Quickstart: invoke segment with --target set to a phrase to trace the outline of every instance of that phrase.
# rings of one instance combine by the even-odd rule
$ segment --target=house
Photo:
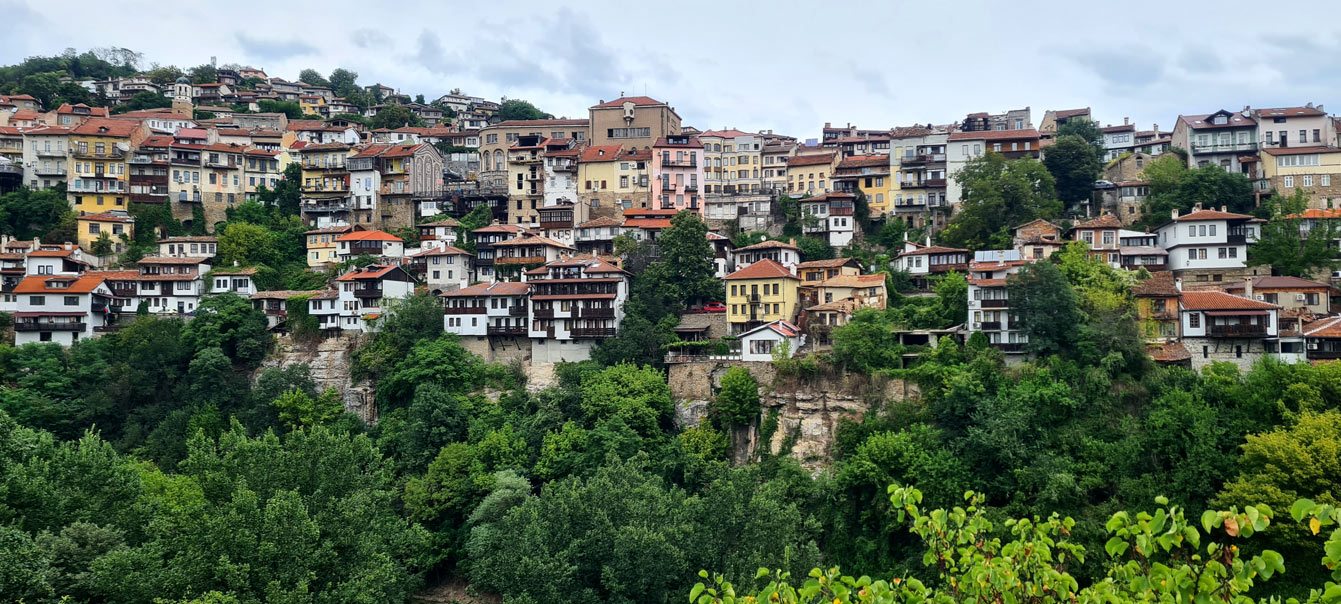
[[[897,219],[904,221],[911,229],[929,225],[940,228],[948,218],[949,209],[947,188],[948,180],[947,148],[949,132],[947,127],[914,126],[894,128],[891,134],[891,174],[890,209]],[[909,185],[905,192],[904,184]]]
[[[592,145],[619,145],[626,149],[650,149],[658,138],[681,134],[681,117],[667,103],[645,96],[626,96],[609,101],[602,100],[588,109]]]
[[[939,278],[950,272],[968,272],[969,251],[965,249],[931,245],[929,235],[925,245],[905,240],[903,248],[891,263],[895,270],[908,273],[915,292],[930,293]]]
[[[688,210],[701,215],[703,211],[700,194],[700,185],[705,183],[707,162],[702,140],[697,137],[679,134],[658,138],[652,147],[653,155],[651,174],[658,202],[655,207],[662,209]],[[700,163],[700,153],[705,155],[704,161]]]
[[[711,196],[761,194],[763,184],[760,166],[762,154],[763,141],[760,135],[733,129],[703,131],[696,137],[700,142],[703,155],[705,194]]]
[[[1151,273],[1150,277],[1134,285],[1132,291],[1136,303],[1139,325],[1143,337],[1147,343],[1153,343],[1177,341],[1181,336],[1179,299],[1181,295],[1181,283],[1176,280],[1172,272],[1162,271]],[[1166,354],[1173,352],[1160,350]]]
[[[482,281],[496,281],[495,266],[495,261],[498,250],[493,249],[495,245],[503,241],[531,234],[531,232],[518,225],[501,224],[496,221],[492,225],[473,230],[471,233],[476,249],[475,265],[478,279]]]
[[[38,275],[26,277],[16,285],[12,292],[16,299],[13,323],[16,346],[36,342],[52,342],[68,346],[82,339],[94,337],[95,333],[115,321],[111,304],[114,295],[104,282],[104,277],[93,275]]]
[[[248,296],[254,308],[264,313],[267,321],[267,329],[286,328],[287,314],[290,299],[301,297],[308,297],[309,315],[318,316],[311,312],[311,299],[327,293],[333,310],[335,293],[324,290],[301,291],[297,290],[272,290],[258,292],[254,291]],[[318,318],[318,326],[322,328],[328,327],[333,323],[338,324],[337,321],[328,320],[323,323],[322,319],[333,315],[333,313]],[[231,287],[231,282],[224,286]],[[250,284],[253,290],[255,284]],[[219,277],[216,271],[215,278]]]
[[[788,267],[774,260],[765,258],[751,263],[725,277],[727,293],[726,300],[728,321],[733,334],[740,334],[759,325],[778,320],[794,321],[798,317],[800,308],[799,279]]]
[[[382,261],[399,259],[404,258],[404,243],[401,238],[379,230],[354,230],[335,237],[337,260],[341,262],[353,259],[365,255],[372,256]]]
[[[719,279],[723,279],[726,275],[735,270],[734,257],[735,244],[727,237],[715,232],[710,231],[706,233],[706,237],[713,249],[714,276]]]
[[[1090,256],[1103,260],[1114,268],[1120,268],[1120,248],[1119,233],[1122,229],[1123,225],[1122,221],[1112,214],[1106,213],[1099,217],[1073,226],[1071,233],[1073,241],[1083,241],[1090,250]]]
[[[1306,346],[1306,359],[1313,362],[1341,360],[1341,317],[1326,317],[1303,324],[1301,330]]]
[[[1090,107],[1085,108],[1061,110],[1046,110],[1038,129],[1042,138],[1054,138],[1059,128],[1071,120],[1092,120]]]
[[[1333,146],[1314,146],[1310,147],[1289,147],[1263,148],[1261,177],[1265,180],[1258,188],[1266,194],[1273,193],[1288,197],[1302,191],[1308,198],[1310,207],[1317,208],[1333,207],[1335,201],[1341,201],[1341,148]]]
[[[376,321],[387,308],[386,303],[392,300],[404,299],[413,293],[415,284],[412,276],[402,266],[374,264],[352,270],[335,279],[338,293],[337,302],[339,307],[340,329],[347,331],[373,331]]]
[[[1270,353],[1268,341],[1278,339],[1278,314],[1281,306],[1213,290],[1185,291],[1180,294],[1180,329],[1184,346],[1192,353],[1191,366],[1196,371],[1216,361],[1232,363],[1247,371],[1258,359]]]
[[[1300,147],[1319,147],[1333,145],[1335,133],[1333,121],[1321,105],[1314,106],[1311,102],[1303,106],[1256,109],[1250,111],[1259,126],[1258,139],[1261,151]]]
[[[72,275],[85,272],[90,264],[85,260],[81,249],[69,243],[55,245],[41,244],[38,248],[27,251],[23,258],[25,275]]]
[[[1037,219],[1027,223],[1012,228],[1013,247],[1020,255],[1022,259],[1035,261],[1047,258],[1064,246],[1062,227],[1043,219]]]
[[[885,279],[886,275],[881,273],[863,275],[859,274],[850,274],[838,275],[819,282],[807,282],[802,285],[802,304],[807,307],[806,324],[810,321],[809,307],[827,305],[846,301],[847,314],[863,308],[886,309],[887,297]]]
[[[840,160],[838,153],[830,151],[794,156],[787,159],[787,169],[788,193],[797,197],[807,194],[816,195],[828,192],[832,183],[833,174]]]
[[[147,303],[148,311],[152,313],[184,315],[194,313],[204,292],[204,274],[209,271],[210,265],[197,258],[179,257],[149,256],[138,260],[139,274],[136,279],[138,286],[137,296],[139,301]]]
[[[290,153],[302,166],[300,186],[301,200],[300,209],[306,224],[320,228],[351,223],[351,178],[348,168],[349,146],[341,141],[317,144],[308,144],[298,148],[291,148]]]
[[[741,345],[741,361],[768,362],[773,360],[774,354],[780,354],[787,358],[793,357],[805,343],[805,337],[797,326],[785,320],[774,320],[739,334]]]
[[[473,256],[469,252],[449,245],[430,247],[407,257],[410,262],[410,270],[421,278],[431,293],[438,294],[464,288],[474,281]]]
[[[1337,289],[1327,284],[1289,276],[1263,276],[1223,286],[1223,290],[1228,293],[1280,306],[1282,319],[1288,316],[1296,317],[1302,315],[1324,316],[1332,314],[1330,306],[1330,296],[1336,293]]]
[[[360,229],[363,227],[353,227],[346,225],[340,225],[306,231],[304,234],[306,238],[307,263],[310,268],[317,268],[339,262],[337,238],[356,229]]]
[[[23,149],[22,163],[25,172],[23,180],[30,189],[46,189],[65,183],[69,170],[69,134],[73,128],[62,126],[49,126],[23,131],[21,145]]]
[[[209,295],[216,295],[230,293],[245,297],[249,297],[258,292],[254,279],[256,268],[228,268],[226,269],[216,269],[209,273]]]
[[[601,217],[577,225],[575,232],[575,246],[578,254],[610,255],[614,253],[613,240],[623,233],[623,221],[619,219],[610,217]]]
[[[493,261],[495,271],[515,274],[516,269],[511,267],[525,267],[521,270],[557,261],[564,255],[574,252],[574,248],[548,238],[537,235],[524,234],[511,239],[501,241],[491,244],[495,255]]]
[[[531,339],[532,363],[572,362],[590,359],[590,351],[598,342],[615,336],[624,316],[624,307],[629,294],[629,274],[615,265],[593,256],[578,256],[548,263],[544,266],[525,272],[525,282],[531,287],[528,335]]]
[[[218,238],[214,236],[176,236],[161,239],[157,242],[160,256],[173,257],[184,257],[206,259],[214,257],[217,253]]]
[[[579,198],[578,187],[578,161],[582,152],[573,139],[551,137],[545,141],[542,167],[545,180],[543,184],[543,203],[541,209],[565,205],[581,210],[575,216],[575,220],[586,220],[585,205],[579,208],[575,206]]]
[[[96,213],[114,209],[127,210],[129,189],[127,176],[129,151],[148,137],[148,130],[140,121],[105,118],[90,118],[70,131],[70,152],[67,198],[73,208],[81,212]]]
[[[508,342],[519,348],[528,338],[528,297],[532,285],[520,282],[499,282],[495,283],[480,283],[440,294],[444,305],[444,331],[461,336],[461,343],[473,352],[481,348],[488,350],[496,346],[503,347]],[[491,342],[483,346],[471,346],[472,342]]]
[[[95,245],[105,234],[110,244],[108,251],[114,254],[119,254],[126,250],[126,242],[134,236],[134,226],[135,220],[126,211],[113,210],[104,212],[83,214],[76,217],[76,227],[79,246],[93,255],[95,249]]]
[[[1223,206],[1218,210],[1202,208],[1198,202],[1190,213],[1183,215],[1176,209],[1172,211],[1172,219],[1154,230],[1159,235],[1158,246],[1168,251],[1168,268],[1185,281],[1204,282],[1218,282],[1256,275],[1258,269],[1247,268],[1247,246],[1256,241],[1260,220],[1248,215],[1231,213]]]
[[[130,173],[129,180],[130,200],[131,204],[167,204],[170,195],[171,147],[174,142],[173,137],[165,135],[155,135],[147,138],[133,152],[128,162]]]
[[[891,162],[889,154],[872,154],[870,155],[855,155],[842,159],[835,168],[831,180],[836,191],[840,193],[855,194],[859,192],[864,195],[872,216],[881,217],[891,210],[893,186],[893,182],[890,177],[891,171]]]
[[[826,242],[830,247],[837,248],[846,247],[853,240],[856,227],[854,216],[855,195],[850,193],[831,192],[804,198],[800,200],[803,218],[802,230],[804,235],[817,237]]]
[[[454,246],[458,240],[458,234],[457,230],[462,225],[456,220],[448,216],[438,220],[422,223],[416,226],[419,233],[419,240],[421,247],[427,248],[443,246]]]
[[[624,212],[623,232],[637,241],[650,245],[655,256],[657,238],[661,232],[671,227],[671,221],[678,211],[671,209],[652,209],[629,209]]]
[[[1036,159],[1040,157],[1040,134],[1034,129],[1005,129],[1003,130],[983,130],[954,132],[948,135],[947,149],[946,194],[951,205],[956,206],[963,201],[963,190],[954,177],[971,161],[987,152],[999,153],[1008,159],[1028,157]]]
[[[806,286],[843,275],[861,275],[861,264],[856,258],[834,258],[834,259],[810,261],[803,262],[797,265],[796,272]]]
[[[1150,272],[1159,272],[1167,270],[1169,252],[1158,246],[1158,234],[1152,233],[1123,229],[1118,232],[1119,242],[1119,266],[1124,269],[1134,271],[1144,269]]]
[[[652,155],[650,150],[636,151],[626,150],[617,145],[593,145],[585,148],[579,157],[578,164],[579,203],[586,205],[591,216],[616,216],[625,208],[648,208],[651,197],[650,166]]]
[[[1179,115],[1172,136],[1172,146],[1187,150],[1188,167],[1218,166],[1229,172],[1243,173],[1251,180],[1256,179],[1258,143],[1258,122],[1247,112],[1232,112],[1222,109],[1213,113],[1194,115]]]
[[[574,217],[577,212],[575,204],[569,201],[559,201],[552,204],[538,208],[539,231],[542,236],[570,246],[575,243],[574,234]]]
[[[800,262],[800,252],[793,239],[786,242],[778,240],[768,240],[748,246],[735,249],[733,253],[734,263],[737,271],[746,268],[752,264],[765,260],[771,260],[791,270],[795,268]]]
[[[969,266],[968,291],[968,307],[969,319],[966,325],[969,334],[980,331],[986,335],[991,346],[1009,354],[1025,353],[1028,336],[1011,312],[1006,279],[1031,261],[1022,259],[1016,250],[988,250],[976,252]]]

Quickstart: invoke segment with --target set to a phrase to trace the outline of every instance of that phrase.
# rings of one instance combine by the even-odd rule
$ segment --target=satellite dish
[[[119,142],[115,144],[117,149],[123,152],[129,152],[130,148],[129,144],[124,142]]]

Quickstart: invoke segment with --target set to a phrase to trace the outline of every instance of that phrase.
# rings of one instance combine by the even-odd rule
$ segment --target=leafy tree
[[[1102,157],[1104,150],[1104,136],[1103,131],[1098,122],[1090,119],[1080,118],[1072,118],[1057,128],[1056,139],[1060,142],[1061,137],[1070,136],[1075,136],[1087,143],[1095,150],[1096,157]],[[1049,147],[1048,154],[1052,153],[1053,149]]]
[[[105,257],[111,254],[113,250],[113,244],[109,234],[103,231],[93,243],[91,247],[91,252],[96,256],[101,257]]]
[[[308,68],[300,71],[299,78],[300,82],[315,86],[331,87],[331,82],[324,77],[315,69]]]
[[[345,97],[347,100],[350,95],[363,91],[357,83],[358,73],[344,68],[336,68],[331,72],[327,83],[332,89],[334,93],[337,97]]]
[[[168,66],[156,66],[146,74],[154,84],[161,86],[173,84],[179,78],[185,76],[185,72],[175,66],[170,65]]]
[[[300,119],[303,115],[301,107],[298,103],[289,101],[258,100],[257,104],[258,108],[261,113],[281,113],[286,114],[287,118],[291,120]]]
[[[758,418],[760,413],[760,400],[757,382],[749,371],[740,367],[731,367],[721,379],[721,389],[716,396],[714,410],[731,425],[748,425]]]
[[[833,248],[829,246],[828,242],[818,237],[802,237],[797,240],[797,246],[803,259],[807,261],[818,260],[826,260],[834,257],[834,253]]]
[[[869,373],[882,369],[897,368],[902,367],[901,358],[903,350],[898,337],[894,332],[895,327],[888,319],[884,313],[876,309],[864,308],[853,313],[848,323],[833,330],[830,337],[833,342],[833,356],[835,361],[842,366]]]
[[[1040,356],[1065,353],[1073,349],[1076,338],[1076,328],[1083,320],[1075,295],[1061,270],[1051,263],[1041,262],[1025,266],[1017,273],[1007,278],[1008,294],[1014,314],[1022,324],[1028,338],[1027,349]]]
[[[669,388],[662,373],[649,367],[639,368],[631,364],[622,363],[589,375],[582,380],[581,389],[583,397],[582,408],[589,422],[594,423],[602,419],[616,417],[641,434],[650,435],[667,426],[674,409]]]
[[[659,259],[664,269],[657,274],[663,279],[659,285],[673,293],[676,299],[674,303],[682,307],[696,303],[723,299],[723,284],[715,277],[714,252],[707,238],[708,227],[698,215],[688,211],[681,211],[672,218],[671,227],[663,231],[657,241]]]
[[[416,127],[424,127],[424,121],[404,106],[398,105],[388,105],[382,109],[369,121],[368,126],[375,129],[394,129],[407,126]]]
[[[421,387],[426,384],[433,384],[452,392],[468,390],[480,383],[482,368],[478,358],[466,351],[453,335],[443,335],[435,339],[419,341],[409,350],[409,354],[398,360],[393,369],[379,382],[378,389],[379,400],[385,405],[401,405],[408,402],[416,387]]]
[[[541,111],[528,101],[516,99],[509,99],[502,102],[494,115],[502,121],[524,120],[553,119],[552,115]]]
[[[73,218],[65,193],[65,188],[63,184],[56,187],[40,190],[21,188],[16,191],[0,195],[0,231],[26,241],[38,236],[47,241],[73,241],[73,238],[49,238],[48,234],[59,228],[67,216]]]
[[[127,101],[112,108],[112,114],[118,114],[133,111],[170,107],[172,103],[171,99],[159,93],[151,91],[142,91],[134,95]]]
[[[1300,218],[1295,217],[1307,209],[1308,199],[1302,189],[1296,189],[1295,194],[1287,199],[1276,195],[1265,203],[1272,216],[1261,228],[1260,235],[1255,243],[1248,248],[1249,264],[1254,266],[1269,265],[1276,274],[1308,278],[1319,272],[1336,270],[1341,265],[1333,242],[1341,238],[1341,231],[1333,220],[1316,220],[1306,231]]]
[[[236,263],[245,265],[274,263],[277,258],[273,244],[272,232],[263,226],[241,222],[230,222],[218,236],[219,241],[218,256],[220,262],[227,267]]]
[[[293,430],[331,423],[344,413],[343,404],[334,388],[327,390],[315,398],[300,390],[290,390],[272,402],[280,421]]]
[[[217,70],[213,65],[207,64],[201,64],[189,70],[189,77],[193,84],[212,84],[217,82]]]
[[[960,212],[952,218],[940,236],[948,244],[973,249],[1010,247],[1009,227],[1038,218],[1053,219],[1060,214],[1062,207],[1055,197],[1054,187],[1055,179],[1041,162],[1027,158],[1008,160],[999,154],[991,152],[969,161],[955,177],[964,192]]]
[[[1095,181],[1101,170],[1100,156],[1093,145],[1078,136],[1059,136],[1048,150],[1043,162],[1056,181],[1056,190],[1059,198],[1065,202],[1078,202],[1088,200],[1091,195]]]
[[[197,308],[195,318],[186,324],[182,332],[183,343],[197,351],[206,348],[217,347],[236,363],[253,366],[261,361],[270,345],[270,337],[266,332],[266,320],[261,312],[252,307],[250,301],[234,294],[229,293],[205,298]]]

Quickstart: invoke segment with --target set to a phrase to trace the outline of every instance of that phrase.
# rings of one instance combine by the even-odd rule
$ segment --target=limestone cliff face
[[[742,465],[757,459],[764,449],[773,455],[788,453],[812,472],[821,470],[831,462],[835,432],[843,418],[860,421],[866,413],[882,404],[914,400],[919,396],[915,385],[901,380],[872,379],[867,376],[835,376],[803,380],[778,377],[771,363],[721,361],[670,365],[669,384],[677,401],[676,420],[681,427],[695,426],[706,416],[710,402],[720,388],[720,379],[733,365],[747,368],[760,384],[761,418],[753,424],[732,431],[732,464]],[[760,428],[771,422],[775,414],[777,426],[769,435],[761,434]],[[767,435],[767,442],[759,442]]]
[[[350,355],[359,342],[359,335],[342,335],[313,342],[295,342],[291,337],[281,336],[277,338],[275,351],[265,359],[257,373],[271,367],[286,367],[297,364],[308,364],[319,392],[333,387],[343,400],[345,409],[369,424],[375,424],[379,416],[372,385],[365,383],[353,384],[350,377]]]

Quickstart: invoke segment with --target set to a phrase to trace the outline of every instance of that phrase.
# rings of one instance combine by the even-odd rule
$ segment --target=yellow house
[[[317,95],[301,95],[299,98],[299,105],[304,115],[325,115],[326,100],[323,96]]]
[[[357,228],[362,231],[362,227],[353,227],[346,225],[342,225],[312,230],[305,232],[307,253],[306,260],[309,267],[320,268],[330,264],[338,263],[338,247],[335,239]]]
[[[245,195],[247,199],[252,200],[256,199],[259,187],[263,186],[273,190],[283,177],[282,161],[287,165],[288,154],[254,148],[249,148],[244,151],[245,163]]]
[[[787,159],[787,167],[788,193],[795,198],[807,194],[818,195],[831,191],[833,173],[839,159],[837,152],[827,150],[816,153],[812,153],[793,156]]]
[[[290,153],[295,154],[302,167],[302,179],[300,183],[301,199],[301,212],[304,219],[309,225],[349,222],[351,211],[350,175],[347,165],[350,147],[343,143],[307,144],[300,149],[291,149]],[[329,222],[321,220],[328,217]]]
[[[1324,209],[1329,207],[1328,201],[1341,201],[1341,148],[1316,146],[1312,147],[1283,147],[1262,149],[1262,175],[1269,183],[1268,189],[1282,196],[1291,196],[1301,190],[1309,197],[1309,208]]]
[[[126,246],[123,236],[127,239],[134,237],[134,218],[124,211],[118,210],[114,210],[106,212],[85,214],[76,217],[78,243],[83,250],[90,254],[94,253],[93,245],[104,234],[108,235],[112,245],[110,249],[111,253],[118,254],[124,251]]]
[[[97,213],[112,210],[126,210],[129,202],[128,163],[130,151],[148,137],[148,131],[141,121],[109,118],[90,118],[71,131],[67,197],[72,207],[78,212]]]
[[[767,258],[754,263],[725,277],[727,293],[727,319],[732,334],[738,334],[763,324],[776,320],[795,321],[798,315],[800,304],[799,287],[800,279],[780,263]]]
[[[871,217],[880,217],[892,209],[892,193],[894,189],[894,180],[890,178],[891,165],[889,156],[885,154],[851,156],[840,161],[833,173],[834,187],[839,191],[853,193],[860,191],[865,194]]]
[[[577,182],[580,201],[586,205],[591,218],[607,216],[621,216],[624,208],[647,208],[650,200],[650,172],[651,150],[625,151],[618,145],[588,146],[583,150],[579,160]]]

